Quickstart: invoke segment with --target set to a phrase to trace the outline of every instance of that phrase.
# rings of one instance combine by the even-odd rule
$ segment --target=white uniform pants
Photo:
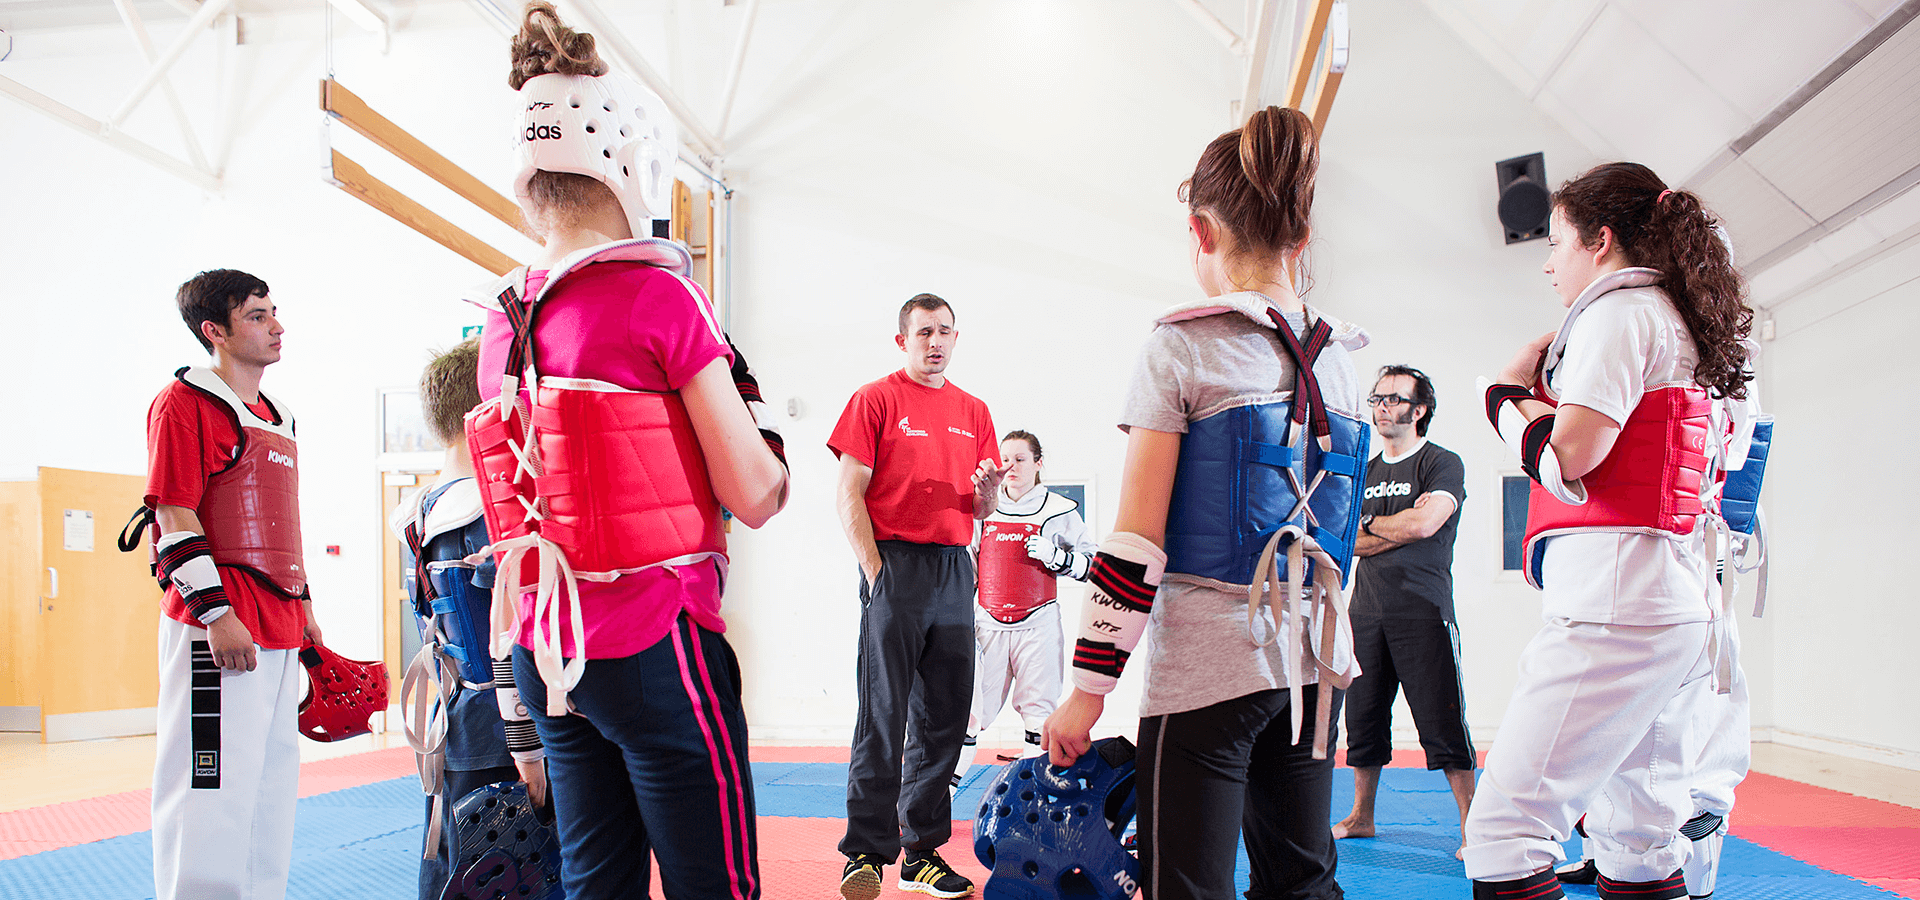
[[[1064,674],[1064,648],[1058,601],[1039,608],[1011,631],[976,605],[976,657],[974,703],[967,734],[976,735],[991,724],[1010,698],[1027,731],[1039,732],[1061,696]]]
[[[213,668],[206,631],[163,617],[159,627],[159,697],[152,813],[155,900],[277,900],[285,896],[291,856],[299,764],[297,714],[302,684],[297,650],[258,650],[258,667],[251,672]],[[202,687],[194,688],[197,650]]]
[[[1463,855],[1467,877],[1485,881],[1514,880],[1565,860],[1561,845],[1582,813],[1601,873],[1619,881],[1649,881],[1668,877],[1688,859],[1692,845],[1678,830],[1693,813],[1693,771],[1704,744],[1702,705],[1713,702],[1708,622],[1651,627],[1552,620],[1543,627],[1521,655],[1519,679],[1466,820]]]
[[[1697,812],[1707,812],[1723,817],[1728,816],[1734,804],[1734,789],[1748,774],[1751,762],[1751,721],[1748,685],[1739,661],[1739,638],[1734,615],[1730,610],[1716,626],[1725,628],[1722,639],[1729,642],[1734,658],[1730,693],[1723,695],[1715,695],[1704,704],[1702,727],[1706,732],[1702,753],[1698,761],[1692,794]]]

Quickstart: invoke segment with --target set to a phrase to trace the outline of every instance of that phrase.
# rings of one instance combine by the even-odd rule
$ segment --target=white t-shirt
[[[1688,537],[1629,533],[1585,533],[1548,537],[1542,569],[1544,584],[1543,616],[1585,622],[1637,625],[1662,625],[1711,620],[1710,587],[1712,567],[1706,558],[1704,515]],[[1620,424],[1626,421],[1648,390],[1691,383],[1699,356],[1690,334],[1668,296],[1653,286],[1613,290],[1594,299],[1568,327],[1564,356],[1550,376],[1549,387],[1562,406],[1574,404],[1593,409]]]

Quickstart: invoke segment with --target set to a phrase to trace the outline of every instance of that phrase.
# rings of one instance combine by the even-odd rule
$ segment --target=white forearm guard
[[[1089,591],[1083,609],[1081,630],[1074,646],[1072,679],[1075,686],[1088,693],[1104,695],[1114,688],[1128,658],[1146,631],[1156,590],[1163,577],[1167,558],[1165,552],[1146,538],[1132,533],[1118,532],[1102,543],[1088,570]]]
[[[155,544],[160,573],[174,585],[191,614],[204,625],[210,625],[231,611],[231,606],[205,536],[191,531],[178,531],[161,535]]]
[[[495,693],[509,751],[514,759],[521,762],[536,762],[544,759],[544,750],[528,711],[516,687],[510,658],[493,660]]]

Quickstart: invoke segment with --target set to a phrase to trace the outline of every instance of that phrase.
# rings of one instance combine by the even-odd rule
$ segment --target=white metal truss
[[[208,160],[188,118],[186,108],[168,80],[168,72],[203,32],[228,12],[234,0],[167,0],[172,6],[190,15],[179,37],[162,52],[158,52],[132,0],[115,0],[116,9],[149,68],[119,107],[105,119],[94,118],[10,78],[0,76],[0,92],[65,125],[212,193],[221,190],[220,174]],[[125,133],[121,125],[157,87],[166,98],[190,160],[183,160]]]

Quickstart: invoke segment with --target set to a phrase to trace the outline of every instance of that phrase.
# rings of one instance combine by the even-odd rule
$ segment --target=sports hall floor
[[[1755,746],[1755,773],[1742,788],[1723,862],[1717,900],[1842,900],[1899,897],[1920,900],[1920,773],[1767,744]],[[150,736],[42,746],[32,734],[3,734],[0,745],[0,898],[131,900],[152,897],[148,802],[152,744]],[[410,754],[399,736],[389,733],[326,746],[305,742],[290,898],[408,898],[413,896],[423,808]],[[754,746],[752,753],[760,818],[761,869],[765,898],[834,898],[842,861],[833,848],[841,833],[845,748]],[[1458,842],[1455,812],[1443,777],[1416,767],[1419,754],[1409,752],[1384,773],[1378,807],[1379,837],[1340,843],[1339,878],[1349,898],[1465,898],[1470,891],[1452,854]],[[987,875],[970,853],[970,821],[957,821],[947,858],[981,885]],[[976,765],[955,810],[974,810],[992,772]],[[1336,773],[1335,816],[1350,806],[1350,777]],[[1011,748],[983,748],[979,758],[985,763]],[[883,896],[915,896],[894,891],[890,868]],[[1569,896],[1591,896],[1592,888],[1573,887]]]

